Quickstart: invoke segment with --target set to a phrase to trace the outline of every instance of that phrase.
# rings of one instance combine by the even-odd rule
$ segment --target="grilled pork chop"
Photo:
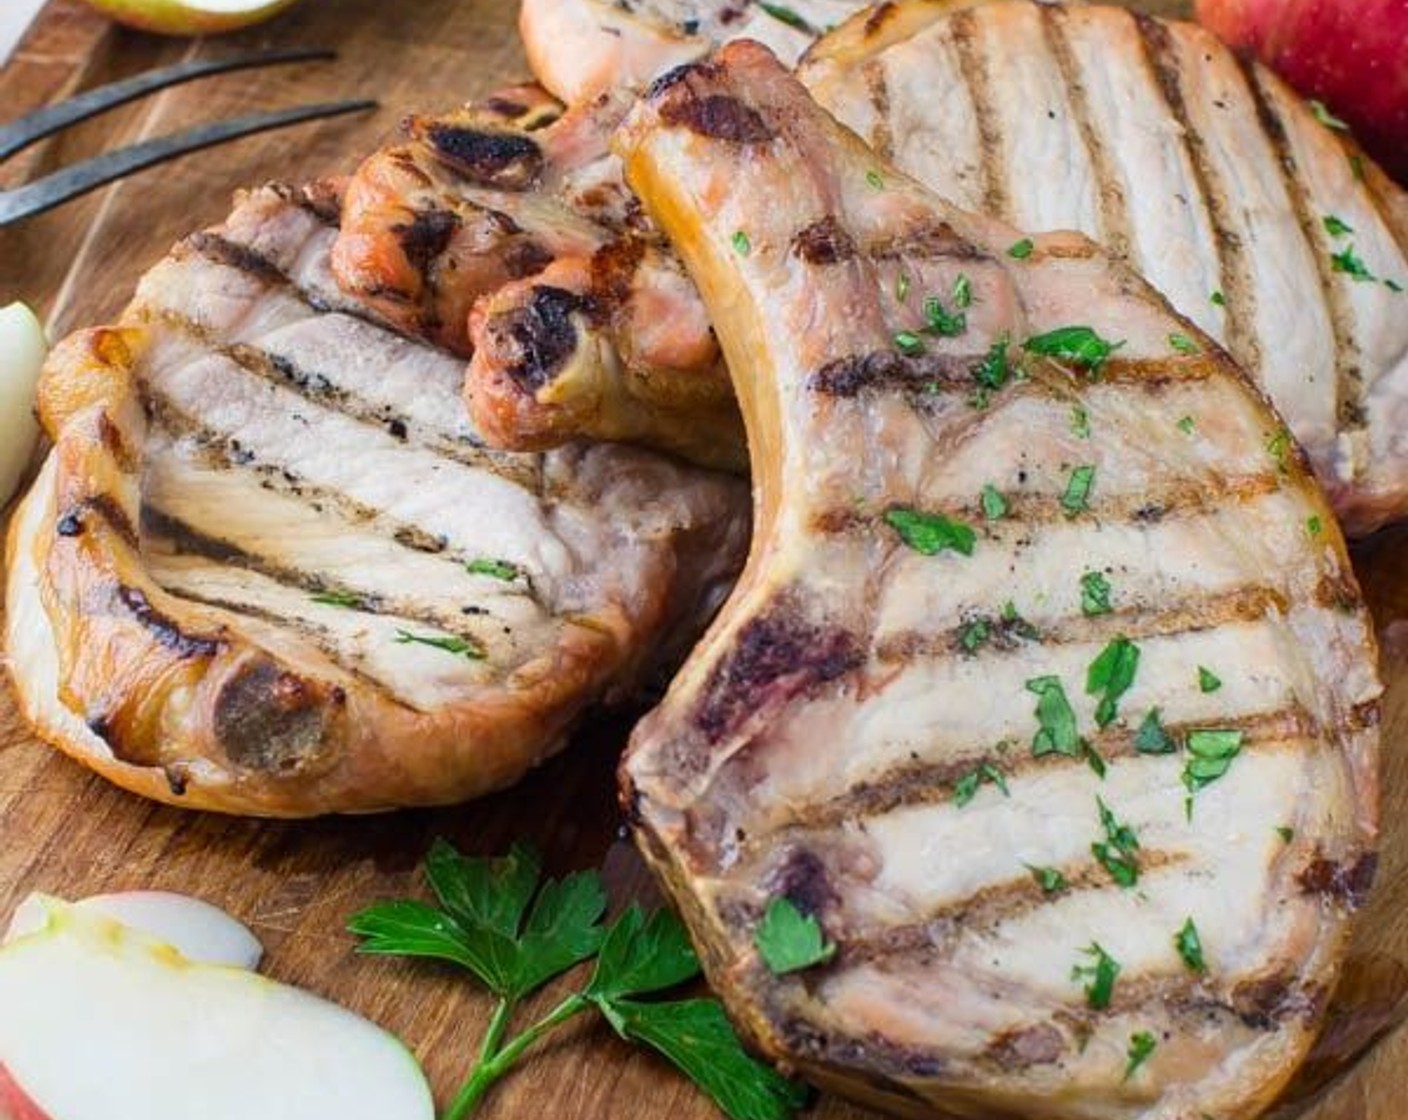
[[[348,188],[342,228],[331,257],[342,290],[396,327],[472,358],[464,392],[476,426],[492,444],[519,450],[543,450],[579,436],[651,444],[707,465],[742,470],[745,460],[741,424],[712,331],[695,291],[624,185],[608,144],[634,97],[622,89],[558,116],[532,97],[514,90],[444,116],[409,118],[407,140],[376,152],[358,169]]]
[[[1224,345],[1267,391],[1303,445],[1347,530],[1358,536],[1408,511],[1408,196],[1357,151],[1318,122],[1302,100],[1264,67],[1239,58],[1195,24],[1150,19],[1117,7],[1049,5],[1017,0],[975,5],[898,0],[848,24],[818,45],[799,74],[818,101],[904,170],[961,207],[993,214],[1026,229],[1076,229],[1099,240],[1149,279],[1181,311]]]
[[[701,57],[719,43],[745,37],[765,43],[791,65],[823,33],[867,5],[861,0],[791,0],[786,4],[763,3],[758,0],[523,0],[520,12],[520,30],[532,69],[544,86],[569,103],[583,101],[607,90],[623,87],[638,88],[673,67]]]
[[[1014,228],[960,211],[897,172],[831,119],[761,46],[741,42],[659,81],[620,138],[628,179],[680,252],[713,315],[746,418],[758,505],[750,563],[719,618],[634,737],[623,767],[624,797],[643,849],[686,915],[714,986],[762,1049],[822,1085],[908,1115],[1099,1120],[1249,1116],[1270,1100],[1306,1050],[1341,957],[1348,919],[1375,867],[1378,679],[1371,627],[1329,508],[1273,412],[1226,356],[1141,280],[1077,233],[1040,235],[1022,260]],[[790,921],[797,959],[776,968],[764,929]],[[1196,341],[1196,354],[1169,346],[1174,333]]]
[[[540,457],[487,451],[459,408],[460,361],[377,327],[340,298],[328,271],[336,200],[276,187],[249,194],[221,228],[192,236],[147,274],[118,326],[78,333],[53,352],[41,388],[41,417],[56,446],[9,536],[8,655],[25,713],[44,737],[123,787],[176,805],[289,817],[457,801],[508,785],[557,748],[587,704],[629,691],[661,647],[690,640],[742,560],[747,498],[739,484],[617,446],[569,446]]]

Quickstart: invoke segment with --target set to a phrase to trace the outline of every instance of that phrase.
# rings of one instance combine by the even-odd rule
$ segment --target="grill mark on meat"
[[[126,545],[135,551],[138,547],[138,534],[121,503],[110,494],[100,493],[85,498],[56,519],[56,533],[62,537],[74,538],[82,536],[86,528],[85,522],[87,515],[92,514],[100,518],[112,528]]]
[[[487,323],[484,331],[487,344],[499,358],[507,375],[525,392],[535,393],[549,383],[572,355],[578,344],[578,333],[571,316],[586,309],[586,301],[579,295],[564,289],[547,285],[538,285],[533,288],[527,303],[494,316]]]
[[[936,260],[947,258],[957,261],[990,261],[992,256],[962,237],[947,223],[939,222],[924,225],[893,237],[872,242],[866,249],[867,255],[877,261],[900,259],[914,261]]]
[[[1304,893],[1319,895],[1351,910],[1358,909],[1366,900],[1377,872],[1379,857],[1377,852],[1362,853],[1352,864],[1319,855],[1296,877]]]
[[[1003,176],[1005,143],[999,125],[1000,117],[997,110],[986,59],[977,41],[973,9],[963,9],[952,16],[953,40],[964,83],[971,92],[978,129],[980,153],[979,165],[983,176],[983,209],[993,213],[1010,213],[1010,196]]]
[[[311,597],[332,593],[355,596],[358,601],[353,605],[338,608],[366,615],[395,617],[456,633],[465,615],[464,607],[457,611],[433,609],[407,598],[389,598],[379,593],[361,592],[319,571],[294,567],[274,557],[254,552],[152,506],[145,506],[142,512],[142,526],[150,548],[153,543],[168,544],[174,555],[201,558],[229,568],[255,572],[287,589],[304,593]],[[461,569],[460,561],[446,559],[446,566]],[[483,608],[469,608],[474,615],[490,614]],[[521,593],[531,597],[531,588],[525,582]],[[477,636],[461,633],[461,637],[481,642]],[[223,601],[214,605],[231,606]],[[396,540],[398,547],[408,547]]]
[[[1329,249],[1322,243],[1320,219],[1315,210],[1307,182],[1298,169],[1285,124],[1265,90],[1263,70],[1248,58],[1237,55],[1237,61],[1256,108],[1259,122],[1276,157],[1275,163],[1293,207],[1301,233],[1318,275],[1332,329],[1335,351],[1337,427],[1344,433],[1367,428],[1361,355],[1355,336],[1354,319],[1347,297],[1333,272]]]
[[[972,371],[974,366],[982,360],[982,354],[959,355],[931,353],[915,356],[904,355],[892,350],[876,350],[864,355],[857,355],[836,359],[825,364],[808,378],[807,387],[811,391],[843,399],[852,399],[864,393],[884,390],[935,391],[940,388],[969,389],[976,384]]]
[[[1043,39],[1065,85],[1073,117],[1095,172],[1100,208],[1101,240],[1105,247],[1122,258],[1128,258],[1132,243],[1129,206],[1116,167],[1092,118],[1088,92],[1066,32],[1067,13],[1065,9],[1038,4]]]
[[[601,314],[608,315],[628,302],[632,294],[634,279],[646,252],[645,242],[637,237],[628,236],[613,241],[602,247],[593,255],[591,263],[591,285],[593,298]]]
[[[328,697],[325,690],[268,660],[261,659],[246,665],[222,685],[214,703],[213,727],[215,739],[232,764],[244,770],[292,772],[315,760],[330,718],[328,706],[341,706],[346,697],[339,688]]]
[[[525,191],[536,183],[543,171],[544,159],[541,149],[534,140],[520,133],[501,133],[456,126],[438,119],[422,129],[413,125],[413,132],[427,143],[437,159],[460,176],[478,186],[513,192]]]
[[[1040,1023],[1022,1027],[1010,1029],[995,1037],[983,1054],[1002,1071],[1023,1070],[1057,1063],[1066,1047],[1066,1038],[1062,1031],[1052,1023]]]
[[[661,104],[660,113],[662,121],[672,126],[683,127],[704,136],[739,144],[763,144],[772,141],[776,135],[756,110],[734,97],[722,94],[698,94],[691,88],[688,80],[690,68],[686,67],[684,79],[673,84],[669,99]]]
[[[891,100],[884,62],[878,59],[871,59],[864,64],[863,73],[869,100],[874,110],[874,124],[868,139],[871,146],[880,157],[886,160],[894,160],[894,138],[891,120]]]
[[[988,745],[959,754],[960,747],[946,743],[944,760],[929,762],[920,760],[858,783],[832,798],[793,808],[770,829],[749,833],[742,850],[764,853],[776,847],[779,835],[797,830],[820,831],[887,815],[900,809],[949,803],[960,780],[985,762],[994,762],[994,753]],[[1215,720],[1217,728],[1244,732],[1243,753],[1277,753],[1298,748],[1301,742],[1323,731],[1309,712],[1297,706],[1277,711]],[[1035,773],[1048,773],[1054,769],[1084,769],[1088,764],[1084,756],[1050,754],[1038,758],[1023,746],[1000,755],[1000,768],[1009,783]],[[1107,763],[1149,761],[1170,756],[1141,754],[1134,746],[1137,729],[1112,727],[1083,736]],[[1175,740],[1182,741],[1190,731],[1208,728],[1209,720],[1167,725],[1166,730]]]
[[[1169,27],[1155,18],[1135,12],[1135,25],[1156,79],[1155,88],[1159,90],[1173,118],[1179,123],[1178,136],[1183,144],[1213,232],[1213,246],[1219,264],[1220,290],[1224,296],[1227,321],[1227,348],[1241,357],[1245,366],[1256,369],[1261,363],[1262,348],[1253,326],[1256,295],[1244,258],[1246,249],[1234,225],[1235,204],[1218,178],[1201,132],[1192,124],[1182,86],[1183,76]]]
[[[803,614],[801,605],[785,594],[747,623],[734,638],[734,651],[715,668],[694,721],[709,743],[714,745],[738,730],[748,719],[804,696],[860,667],[865,658],[855,634],[828,624],[811,622]]]
[[[834,215],[828,215],[812,223],[798,232],[792,241],[792,251],[795,256],[808,263],[820,266],[824,266],[847,262],[856,256],[857,248],[849,233]]]
[[[118,583],[116,590],[116,598],[138,622],[151,633],[159,644],[183,659],[214,657],[225,647],[221,640],[204,636],[186,634],[172,620],[151,604],[146,594],[141,589]]]
[[[443,253],[462,224],[458,215],[451,211],[437,208],[416,211],[409,223],[400,223],[392,226],[391,231],[397,237],[408,260],[415,269],[423,275],[428,274],[434,261]]]
[[[871,37],[879,33],[885,25],[898,11],[897,6],[890,0],[876,5],[869,13],[863,25],[863,30],[866,37]]]

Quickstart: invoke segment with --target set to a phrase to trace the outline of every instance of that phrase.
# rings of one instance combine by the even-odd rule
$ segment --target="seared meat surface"
[[[1269,394],[1305,448],[1345,527],[1358,536],[1408,511],[1408,196],[1347,141],[1320,124],[1303,101],[1264,67],[1239,58],[1198,25],[1140,17],[1118,7],[1050,5],[1018,0],[973,5],[900,0],[827,36],[798,74],[820,103],[897,165],[960,207],[991,213],[1027,230],[1076,229],[1093,237],[1148,278],[1178,309],[1224,345]]]
[[[488,451],[459,406],[461,361],[374,325],[340,295],[327,268],[337,213],[336,195],[267,187],[245,197],[222,227],[191,236],[148,273],[118,325],[79,333],[54,350],[41,387],[41,417],[56,447],[14,523],[8,549],[7,649],[24,711],[43,736],[122,786],[177,805],[290,817],[453,802],[506,786],[562,745],[577,716],[592,702],[627,695],[669,648],[681,654],[742,562],[748,497],[739,484],[623,447],[571,445],[541,456]]]
[[[713,316],[745,415],[758,505],[750,563],[722,613],[634,737],[623,765],[623,798],[642,848],[687,918],[715,988],[762,1049],[823,1086],[910,1116],[1084,1120],[1250,1117],[1269,1102],[1305,1053],[1338,970],[1350,915],[1374,874],[1379,686],[1372,629],[1327,503],[1275,415],[1232,361],[1134,274],[1077,233],[1026,237],[1010,226],[958,210],[897,171],[834,121],[763,48],[743,42],[659,81],[620,138],[628,181],[678,249]],[[759,941],[770,915],[791,915],[832,947],[776,972]]]
[[[520,30],[532,69],[544,86],[571,104],[616,87],[638,88],[673,67],[698,58],[718,44],[742,37],[764,42],[790,65],[823,33],[866,5],[860,0],[788,0],[787,4],[742,0],[523,0],[520,11]]]

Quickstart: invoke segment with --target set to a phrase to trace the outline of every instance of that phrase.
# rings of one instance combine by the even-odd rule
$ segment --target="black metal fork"
[[[0,227],[43,212],[119,178],[170,159],[254,133],[285,127],[297,123],[372,109],[378,104],[372,100],[352,100],[314,104],[213,122],[115,150],[55,172],[18,188],[0,191]],[[205,76],[244,69],[335,58],[335,52],[324,49],[297,49],[240,54],[218,59],[180,63],[98,87],[0,126],[0,160],[6,159],[43,138],[97,114],[168,87]]]

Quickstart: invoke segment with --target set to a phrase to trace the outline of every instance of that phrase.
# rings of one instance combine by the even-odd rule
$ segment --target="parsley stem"
[[[521,1032],[500,1049],[499,1045],[506,1030],[512,1007],[508,1000],[501,1000],[495,1011],[478,1060],[469,1078],[441,1120],[460,1120],[472,1113],[489,1090],[538,1039],[562,1023],[592,1006],[591,1001],[578,992],[565,999],[547,1015]]]

